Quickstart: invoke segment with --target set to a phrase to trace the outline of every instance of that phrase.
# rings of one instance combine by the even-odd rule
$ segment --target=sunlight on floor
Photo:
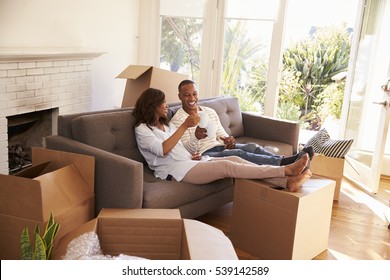
[[[328,249],[328,253],[332,255],[336,260],[354,260],[353,258],[347,255],[332,249]]]
[[[357,189],[357,188],[346,182],[344,182],[342,187],[341,192],[357,203],[360,203],[365,205],[376,215],[383,221],[389,224],[390,220],[390,208],[377,200],[366,193],[362,191]]]

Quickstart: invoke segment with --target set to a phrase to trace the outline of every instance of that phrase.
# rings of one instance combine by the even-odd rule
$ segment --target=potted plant
[[[32,244],[29,235],[28,228],[27,226],[23,229],[20,242],[21,246],[21,259],[26,260],[46,260],[50,259],[51,251],[52,253],[54,239],[58,233],[61,224],[55,222],[54,217],[52,211],[44,232],[41,238],[40,229],[38,225],[35,228],[35,245]]]

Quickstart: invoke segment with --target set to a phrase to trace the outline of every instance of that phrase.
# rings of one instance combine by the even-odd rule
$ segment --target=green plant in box
[[[40,231],[38,224],[35,228],[35,245],[33,246],[30,239],[28,230],[27,226],[23,229],[20,242],[21,246],[21,259],[26,260],[46,260],[50,259],[51,251],[52,253],[54,239],[58,233],[61,224],[55,222],[54,217],[52,211],[49,218],[49,219],[44,232],[41,238]]]

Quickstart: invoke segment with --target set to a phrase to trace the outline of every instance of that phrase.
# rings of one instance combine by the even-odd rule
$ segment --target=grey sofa
[[[219,180],[206,185],[195,185],[173,181],[167,181],[156,178],[146,164],[137,147],[133,129],[134,121],[131,108],[115,109],[58,116],[58,135],[49,136],[45,138],[46,148],[95,156],[95,202],[96,215],[103,208],[179,208],[183,218],[194,218],[232,201],[234,180],[230,179]],[[240,111],[237,99],[229,97],[220,97],[209,99],[200,100],[199,104],[215,109],[219,116],[222,124],[228,133],[236,138],[240,143],[254,142],[264,146],[277,147],[280,154],[289,155],[297,152],[299,128],[297,123],[269,118]],[[180,103],[170,104],[170,115],[172,116],[180,107]]]

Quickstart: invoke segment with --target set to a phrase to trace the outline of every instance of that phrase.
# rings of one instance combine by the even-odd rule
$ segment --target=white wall
[[[0,48],[76,48],[101,50],[105,53],[93,61],[92,80],[92,109],[107,109],[121,106],[125,83],[123,79],[114,79],[118,74],[130,64],[136,64],[138,52],[138,28],[139,0],[15,0],[0,0]]]

